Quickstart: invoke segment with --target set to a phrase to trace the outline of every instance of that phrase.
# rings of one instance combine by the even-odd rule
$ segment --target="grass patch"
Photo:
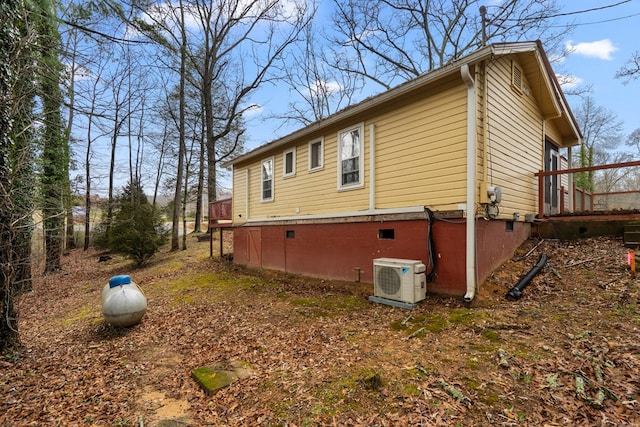
[[[366,300],[355,296],[325,296],[321,297],[311,297],[294,299],[289,302],[293,305],[304,308],[306,313],[312,317],[325,317],[358,311],[364,309],[369,306]]]
[[[469,326],[477,324],[478,321],[482,321],[487,320],[488,316],[486,312],[477,310],[465,309],[451,309],[448,314],[449,318],[449,322],[455,325],[460,326]]]
[[[633,303],[629,304],[614,304],[610,312],[612,316],[617,317],[621,317],[634,316],[638,314],[638,306]],[[637,322],[638,322],[638,319],[633,319]]]
[[[466,360],[465,365],[466,368],[472,370],[476,371],[480,370],[480,362],[477,356],[471,356]]]
[[[491,342],[498,343],[503,341],[500,335],[497,331],[490,329],[486,329],[481,332],[481,334],[483,337]]]
[[[404,384],[403,389],[404,394],[408,396],[415,397],[419,396],[423,393],[422,392],[416,385],[409,383],[408,384]]]
[[[151,292],[155,292],[172,297],[176,303],[195,303],[202,300],[209,301],[216,300],[224,297],[226,294],[240,290],[247,290],[254,286],[254,281],[250,281],[243,277],[238,277],[225,271],[194,271],[194,272],[186,274],[177,279],[156,284]]]
[[[466,389],[474,391],[480,390],[482,386],[483,385],[476,380],[468,377],[465,377],[461,379],[464,385],[465,385]]]
[[[439,313],[422,314],[399,319],[391,323],[390,328],[396,331],[405,331],[410,335],[417,337],[426,335],[427,332],[439,333],[451,328],[458,327],[469,327],[487,319],[487,314],[478,310],[462,309],[453,309]]]
[[[470,349],[479,353],[487,354],[491,354],[496,352],[497,351],[499,347],[497,345],[481,344],[473,344],[469,345]]]
[[[70,326],[79,321],[89,319],[95,323],[100,322],[102,319],[100,311],[96,311],[95,304],[85,304],[78,309],[78,311],[66,313],[68,314],[62,319],[62,326],[66,328]]]
[[[520,345],[518,349],[514,352],[515,356],[534,362],[536,362],[547,359],[552,358],[548,352],[541,348],[536,348],[529,346]]]
[[[442,314],[434,313],[432,314],[428,314],[418,315],[414,317],[412,316],[392,322],[391,329],[397,331],[406,331],[410,334],[416,334],[416,332],[422,329],[424,331],[423,336],[427,332],[439,333],[448,328],[449,324],[447,318]]]
[[[300,402],[284,401],[279,402],[274,408],[276,414],[281,414],[280,418],[285,419],[289,417],[292,411],[298,412],[302,425],[317,425],[318,418],[329,419],[333,418],[336,414],[355,413],[376,407],[380,414],[388,413],[391,408],[378,404],[385,382],[379,373],[374,368],[362,368],[350,373],[346,372],[342,376],[330,381],[325,381],[312,388],[309,392],[310,398],[306,407],[300,407]],[[416,386],[408,387],[409,392],[421,394]],[[291,408],[295,404],[296,408]]]

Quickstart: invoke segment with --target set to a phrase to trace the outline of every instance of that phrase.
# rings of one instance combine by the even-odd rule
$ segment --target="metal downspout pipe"
[[[477,109],[476,100],[476,90],[474,80],[469,70],[468,63],[461,66],[461,75],[468,88],[467,95],[467,167],[466,216],[466,293],[463,297],[464,301],[468,303],[472,301],[475,295],[476,281],[476,259],[475,242],[476,238],[475,207],[476,193],[475,195],[476,165],[477,161],[476,154],[477,149],[476,134],[476,113]]]

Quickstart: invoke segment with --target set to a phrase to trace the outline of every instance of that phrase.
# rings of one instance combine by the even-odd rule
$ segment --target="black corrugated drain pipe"
[[[540,271],[547,263],[548,258],[546,254],[542,254],[539,259],[536,265],[524,276],[518,281],[518,283],[507,292],[506,297],[511,299],[518,300],[521,298],[523,290],[530,282]]]

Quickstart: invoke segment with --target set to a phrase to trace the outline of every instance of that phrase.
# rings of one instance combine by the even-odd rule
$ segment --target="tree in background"
[[[616,78],[622,78],[627,84],[632,80],[640,78],[640,51],[636,51],[624,66],[619,69],[616,74]]]
[[[16,350],[19,345],[17,312],[14,305],[14,298],[17,293],[29,289],[31,284],[31,245],[33,205],[35,187],[33,132],[37,74],[35,66],[37,58],[37,36],[34,26],[34,10],[27,8],[24,2],[17,0],[8,0],[0,3],[0,19],[2,23],[0,30],[0,262],[2,266],[0,270],[0,354]]]
[[[68,142],[65,136],[65,128],[62,117],[63,98],[60,88],[62,66],[58,57],[59,47],[59,36],[56,22],[56,14],[53,2],[49,0],[37,0],[37,25],[39,56],[39,93],[42,103],[42,114],[43,128],[41,137],[43,142],[41,190],[46,253],[45,272],[55,271],[61,269],[61,259],[64,243],[64,237],[65,211],[63,202],[69,186],[68,166],[69,162]]]
[[[250,97],[258,88],[277,79],[274,65],[280,60],[287,49],[294,44],[310,18],[305,5],[277,0],[222,0],[214,2],[203,0],[183,0],[178,6],[167,3],[138,5],[140,18],[133,22],[139,30],[153,40],[162,51],[161,60],[172,59],[173,64],[166,64],[177,70],[181,80],[185,79],[187,68],[196,70],[197,81],[190,82],[201,91],[204,116],[207,172],[207,193],[209,202],[216,201],[218,163],[235,155],[243,140],[241,132],[236,133],[229,151],[218,145],[238,131],[238,122],[246,111],[252,108]],[[172,249],[178,248],[177,220],[180,210],[176,205],[173,218]],[[178,167],[174,200],[181,200],[182,169]]]
[[[13,253],[14,230],[12,225],[13,217],[13,209],[10,190],[10,167],[9,160],[12,143],[12,113],[13,105],[16,101],[13,97],[13,88],[16,83],[16,76],[15,62],[18,56],[20,40],[19,21],[24,10],[22,3],[14,0],[8,0],[0,4],[0,18],[3,24],[0,30],[0,261],[3,267],[0,272],[0,354],[13,349],[18,343],[18,328],[16,312],[14,307],[15,277]]]
[[[440,67],[477,49],[487,43],[540,39],[549,51],[556,50],[569,27],[557,25],[556,19],[561,8],[555,0],[506,0],[481,8],[476,0],[387,0],[376,2],[365,0],[334,0],[335,8],[333,27],[337,34],[331,38],[329,47],[333,54],[333,66],[342,72],[359,76],[386,89],[426,72]]]
[[[294,94],[285,115],[278,118],[305,126],[329,116],[352,103],[356,92],[362,88],[362,83],[357,74],[343,73],[336,68],[330,66],[331,62],[323,43],[329,36],[323,35],[311,22],[303,33],[301,43],[297,44],[287,55],[281,66],[280,72],[285,76],[285,84],[289,86],[290,92]]]
[[[35,208],[37,188],[36,169],[36,153],[38,149],[36,141],[37,134],[34,128],[35,97],[37,96],[35,58],[35,51],[26,48],[37,40],[31,31],[31,20],[23,17],[20,23],[20,30],[24,54],[15,63],[18,77],[13,88],[13,113],[11,119],[11,140],[9,156],[9,163],[11,167],[11,182],[10,191],[11,203],[14,210],[13,223],[15,238],[13,248],[13,257],[15,272],[15,282],[19,291],[30,291],[32,284],[31,262],[32,250],[32,239],[34,227],[33,214]]]
[[[584,97],[578,108],[574,111],[576,119],[583,134],[583,142],[577,154],[578,166],[583,167],[605,164],[610,160],[609,152],[616,149],[621,144],[623,123],[618,118],[615,113],[601,106],[597,105],[592,97]],[[577,186],[588,191],[595,191],[595,181],[593,172],[583,172],[577,174],[575,181]]]
[[[168,239],[168,234],[164,227],[164,222],[160,210],[150,204],[139,182],[133,182],[128,184],[114,202],[114,209],[115,213],[109,236],[108,245],[112,251],[130,258],[138,266],[145,265],[150,259]]]

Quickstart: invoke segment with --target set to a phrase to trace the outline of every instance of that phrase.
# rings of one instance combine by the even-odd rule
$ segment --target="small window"
[[[286,237],[287,239],[291,239],[295,238],[295,230],[286,230]]]
[[[513,232],[514,230],[514,221],[508,220],[510,221],[506,221],[505,226],[505,231],[509,232]]]
[[[378,238],[381,239],[386,239],[391,240],[395,239],[395,230],[393,229],[379,229],[378,234]]]
[[[359,188],[363,186],[364,163],[363,154],[363,130],[362,125],[339,132],[338,137],[338,189]]]
[[[296,160],[296,153],[295,148],[288,150],[283,153],[283,177],[290,177],[295,176],[296,170],[295,166]]]
[[[268,159],[267,159],[262,162],[262,186],[261,201],[272,201],[273,199],[274,182],[273,169],[274,161],[273,157]]]
[[[312,171],[322,169],[323,165],[323,141],[322,139],[315,141],[309,143],[309,170]]]

